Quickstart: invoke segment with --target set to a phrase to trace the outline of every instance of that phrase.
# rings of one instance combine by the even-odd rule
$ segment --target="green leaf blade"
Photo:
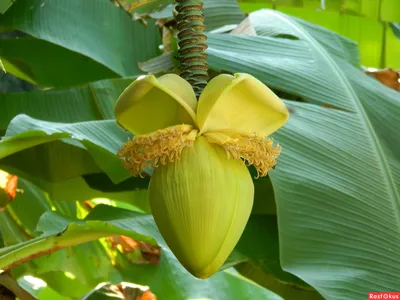
[[[160,36],[154,22],[149,22],[147,27],[137,22],[132,22],[131,18],[120,9],[116,7],[109,1],[102,1],[90,0],[86,1],[72,0],[67,2],[31,0],[21,0],[16,2],[6,14],[0,17],[0,32],[18,30],[36,38],[60,46],[84,56],[104,66],[119,76],[133,76],[141,73],[137,62],[145,61],[157,55]],[[39,59],[42,54],[36,50],[27,54],[25,59],[34,56]]]
[[[265,29],[263,36],[254,37],[226,35],[209,35],[210,67],[227,71],[250,73],[272,87],[300,97],[306,103],[287,101],[291,116],[288,123],[273,136],[283,149],[276,169],[269,173],[276,197],[282,267],[314,287],[326,299],[360,299],[372,290],[395,290],[399,280],[400,266],[395,248],[400,244],[400,155],[400,141],[398,133],[400,108],[399,95],[354,67],[348,58],[335,55],[332,47],[339,47],[341,43],[325,45],[315,35],[315,30],[288,16],[274,11],[263,10],[250,15],[250,19],[258,26]],[[285,39],[276,34],[289,32],[298,39]],[[222,48],[223,44],[230,44],[229,48]]]

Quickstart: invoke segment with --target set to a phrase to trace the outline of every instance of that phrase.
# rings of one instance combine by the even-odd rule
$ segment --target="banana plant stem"
[[[202,11],[203,4],[201,0],[177,0],[177,4],[176,9],[178,13],[177,20],[179,53],[181,72],[180,76],[186,80],[192,85],[197,97],[199,97],[202,91],[207,84],[209,78],[208,73],[207,55],[205,52],[208,47],[206,43],[207,38],[205,34],[204,15]]]

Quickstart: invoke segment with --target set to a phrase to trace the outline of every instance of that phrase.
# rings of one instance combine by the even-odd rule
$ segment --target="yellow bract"
[[[115,115],[118,122],[124,128],[137,135],[145,134],[171,126],[182,124],[195,125],[201,133],[225,130],[231,130],[241,132],[256,132],[261,136],[268,136],[285,124],[289,116],[286,106],[272,91],[261,82],[249,74],[219,75],[210,81],[201,95],[197,106],[196,98],[193,89],[187,81],[174,74],[167,74],[157,79],[153,76],[147,76],[132,83],[120,96],[115,107]]]
[[[251,177],[244,163],[255,166],[259,176],[265,176],[275,165],[281,150],[279,146],[274,146],[272,140],[266,137],[281,127],[287,120],[289,115],[285,105],[272,91],[257,79],[247,74],[221,75],[214,78],[205,88],[197,105],[195,95],[189,83],[177,75],[167,74],[157,79],[153,76],[147,76],[131,84],[119,98],[115,108],[115,115],[119,124],[136,135],[132,140],[123,145],[117,156],[122,158],[125,167],[135,175],[142,175],[143,170],[155,167],[149,186],[149,199],[153,215],[159,229],[166,242],[177,258],[188,271],[198,278],[207,278],[213,275],[223,264],[237,243],[246,225],[253,204],[254,188]]]
[[[117,102],[114,110],[116,119],[121,126],[127,130],[137,135],[146,134],[156,130],[183,123],[193,125],[195,124],[195,113],[197,105],[196,96],[190,84],[179,76],[174,74],[167,74],[157,79],[153,76],[146,76],[135,81],[121,94]]]
[[[281,127],[288,120],[288,112],[286,107],[282,101],[266,86],[254,77],[247,74],[235,74],[235,76],[229,75],[220,75],[211,80],[204,90],[200,97],[197,112],[197,123],[201,133],[226,129],[245,132],[257,132],[259,135],[266,136],[271,134]]]

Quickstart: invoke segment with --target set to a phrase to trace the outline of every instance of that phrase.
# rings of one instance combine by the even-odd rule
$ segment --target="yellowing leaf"
[[[3,210],[7,205],[9,203],[16,197],[17,187],[18,177],[14,175],[8,173],[4,171],[0,170],[0,210]]]

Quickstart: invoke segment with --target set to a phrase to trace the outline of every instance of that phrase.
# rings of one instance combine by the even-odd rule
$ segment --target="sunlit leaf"
[[[359,0],[355,1],[351,0],[327,0],[321,1],[307,0],[303,0],[300,2],[296,0],[267,0],[263,1],[253,0],[238,0],[244,8],[252,7],[253,9],[270,8],[278,9],[279,10],[287,8],[299,8],[316,12],[320,11],[339,12],[343,14],[356,15],[379,20],[397,22],[400,20],[400,2],[393,0],[382,1],[378,0]]]
[[[12,269],[13,276],[16,278],[26,275],[34,275],[46,281],[47,285],[64,296],[79,297],[86,293],[94,287],[100,282],[106,280],[120,280],[110,261],[109,254],[105,252],[104,246],[98,242],[92,242],[54,252],[18,266]],[[6,245],[10,246],[28,241],[37,235],[36,229],[36,225],[42,214],[54,209],[59,213],[74,218],[78,215],[74,202],[53,202],[39,189],[31,183],[21,178],[19,187],[23,189],[24,193],[18,193],[16,199],[8,206],[6,211],[0,214],[0,224],[4,234]],[[75,286],[72,291],[70,286]]]
[[[70,217],[62,216],[53,212],[46,212],[40,219],[37,230],[43,234],[36,238],[15,245],[0,249],[0,267],[7,268],[7,262],[14,261],[14,265],[29,258],[39,250],[41,255],[54,250],[82,242],[97,237],[118,234],[123,234],[153,245],[157,241],[162,248],[161,260],[159,265],[140,265],[134,264],[121,256],[117,262],[115,272],[121,274],[123,280],[149,286],[154,293],[162,299],[195,298],[218,296],[223,299],[241,299],[242,295],[250,295],[257,299],[281,299],[281,298],[244,278],[228,270],[221,272],[209,280],[198,280],[188,273],[178,262],[166,245],[158,231],[151,215],[143,215],[130,211],[103,205],[99,205],[94,208],[85,220],[78,220]],[[110,276],[110,272],[101,272],[102,268],[106,267],[104,262],[100,264],[101,270],[91,270],[92,262],[87,259],[82,261],[79,269],[75,269],[76,272],[97,272],[106,276]],[[40,275],[60,292],[68,286],[56,282],[50,277],[52,272]],[[159,281],[160,277],[169,276],[169,281]],[[82,248],[82,250],[92,254],[91,248]],[[71,258],[77,255],[75,251],[70,252]],[[218,289],[222,285],[227,285],[228,289]],[[91,277],[87,276],[87,279],[83,279],[84,284]],[[42,262],[48,262],[49,256]],[[122,268],[124,263],[127,269]],[[70,251],[78,248],[74,247]],[[151,238],[151,234],[155,239]]]
[[[373,18],[369,18],[358,14],[350,14],[349,11],[343,11],[338,5],[336,9],[318,10],[301,7],[278,6],[274,8],[280,11],[326,28],[342,35],[352,40],[358,44],[360,51],[362,64],[367,67],[382,68],[388,67],[395,68],[400,68],[400,58],[396,51],[400,46],[400,41],[386,23]],[[239,3],[245,12],[251,12],[263,8],[272,8],[272,5],[265,2],[253,3],[245,2]],[[396,0],[390,1],[381,1],[380,3],[385,5],[385,10],[397,15],[400,10],[395,8],[400,3]],[[355,4],[353,8],[358,9],[362,8],[359,1],[348,0]],[[364,0],[365,7],[372,3],[379,4],[376,0],[368,1]],[[379,10],[374,8],[370,11],[376,15]],[[321,5],[322,1],[311,1],[317,5]],[[326,39],[325,44],[333,41],[336,39]],[[329,4],[333,0],[325,0],[324,3]],[[342,53],[348,55],[346,50]]]

